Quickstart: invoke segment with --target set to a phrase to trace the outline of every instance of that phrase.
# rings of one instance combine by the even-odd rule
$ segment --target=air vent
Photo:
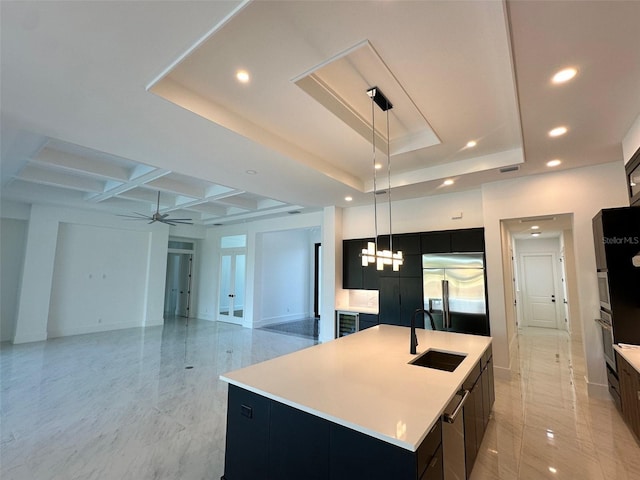
[[[521,168],[517,165],[513,165],[515,166],[511,166],[500,168],[500,173],[506,173],[516,171],[517,171]]]
[[[526,218],[520,219],[520,223],[527,223],[538,222],[551,221],[555,220],[555,216],[550,216],[546,217],[538,217]]]
[[[377,195],[383,195],[387,193],[387,191],[385,190],[379,190],[374,193]]]

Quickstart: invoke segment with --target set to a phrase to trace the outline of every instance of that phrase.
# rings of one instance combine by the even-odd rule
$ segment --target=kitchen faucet
[[[430,312],[424,309],[419,308],[415,310],[415,311],[411,318],[410,347],[410,354],[416,354],[416,348],[418,344],[416,332],[416,327],[415,323],[416,317],[419,313],[426,314],[429,316],[431,324],[432,330],[436,330],[434,320]]]

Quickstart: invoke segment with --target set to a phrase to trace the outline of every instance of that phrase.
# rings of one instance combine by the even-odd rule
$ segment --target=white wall
[[[312,315],[312,305],[308,286],[313,264],[309,264],[313,248],[310,233],[307,229],[262,233],[259,237],[257,248],[261,252],[260,265],[256,265],[256,280],[261,287],[259,304],[254,304],[254,327],[258,327],[279,322],[307,317]]]
[[[625,164],[630,160],[633,155],[640,147],[640,115],[639,115],[625,136],[622,142],[623,156]]]
[[[483,227],[483,216],[482,191],[477,189],[463,192],[426,197],[416,199],[402,200],[392,202],[392,225],[393,233],[405,233],[426,231],[447,230]],[[343,222],[342,227],[344,239],[374,237],[374,228],[373,205],[345,208],[343,212]],[[378,235],[388,234],[388,211],[386,202],[379,202],[378,207]],[[451,218],[462,212],[462,219]]]
[[[126,230],[102,227],[61,223],[58,230],[58,237],[53,275],[55,280],[52,285],[48,325],[48,337],[55,337],[142,326],[146,302],[145,293],[150,232]]]
[[[591,220],[600,209],[628,205],[625,183],[624,167],[621,161],[597,166],[563,171],[487,184],[483,186],[482,193],[486,248],[489,306],[491,314],[491,331],[494,338],[494,363],[499,373],[508,373],[510,366],[510,355],[505,316],[505,304],[500,221],[504,219],[539,216],[553,214],[574,213],[573,237],[580,311],[572,313],[581,323],[587,367],[587,382],[597,388],[606,385],[605,367],[597,329],[594,321],[599,309],[598,301],[594,246]]]
[[[1,238],[0,248],[0,341],[12,340],[14,335],[18,298],[23,268],[28,224],[26,220],[10,218],[1,218],[0,231]]]
[[[142,290],[136,290],[142,297],[142,310],[137,309],[130,315],[138,317],[121,320],[122,324],[144,326],[159,325],[163,323],[164,288],[169,227],[165,225],[148,225],[144,222],[127,222],[116,216],[87,211],[37,205],[32,205],[30,212],[22,280],[20,286],[14,343],[46,340],[50,313],[60,314],[59,307],[68,312],[69,285],[77,280],[71,278],[77,271],[65,271],[62,265],[66,261],[74,263],[73,268],[82,271],[82,265],[75,263],[73,256],[75,252],[68,251],[65,245],[58,245],[59,233],[62,225],[75,225],[71,229],[76,248],[81,248],[86,261],[92,255],[97,258],[91,265],[92,272],[98,261],[104,267],[95,271],[108,274],[104,281],[113,277],[123,280],[131,289],[138,288],[130,284],[132,273],[130,268],[119,263],[122,252],[103,243],[103,236],[108,232],[113,232],[112,243],[122,236],[124,244],[128,244],[132,249],[126,253],[136,259],[137,268],[143,270],[135,272],[135,281],[142,279]],[[58,334],[105,330],[116,327],[99,323],[90,328],[78,315],[69,321],[56,317],[52,325]],[[109,298],[112,303],[117,303],[122,292],[113,285],[101,291],[101,298]],[[62,241],[69,240],[69,232],[62,227]],[[76,234],[83,238],[87,245],[79,246]],[[83,300],[78,304],[91,307],[90,300]],[[110,317],[116,306],[104,314]],[[49,309],[54,292],[53,310]],[[57,258],[56,251],[62,256]]]

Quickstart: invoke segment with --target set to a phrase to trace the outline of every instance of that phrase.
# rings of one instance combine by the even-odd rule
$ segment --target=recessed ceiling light
[[[550,467],[548,468],[550,472],[555,474],[556,472],[557,474],[557,469],[553,467]]]
[[[246,170],[246,174],[251,175],[256,175],[258,171],[254,170],[249,169],[251,170]]]
[[[549,161],[545,164],[549,167],[555,167],[561,164],[562,163],[561,160],[557,159],[555,159],[550,161]]]
[[[577,75],[577,69],[573,68],[567,68],[557,72],[552,78],[552,82],[556,84],[563,83],[572,79]]]
[[[376,163],[374,166],[375,169],[378,170],[382,168],[382,165],[380,163]]]
[[[454,182],[454,180],[450,179],[448,179],[443,182],[443,185],[448,186],[452,185]]]
[[[531,235],[535,237],[540,236],[541,234],[541,232],[532,232]]]
[[[548,134],[551,137],[556,137],[564,135],[568,131],[567,127],[563,126],[559,126],[549,131]]]
[[[350,202],[354,199],[350,196],[346,196],[345,199],[345,201]]]
[[[466,148],[472,148],[476,146],[477,144],[477,142],[473,140],[467,141]]]
[[[245,70],[238,70],[236,73],[236,78],[239,82],[244,83],[248,83],[250,79],[249,73]]]
[[[535,225],[530,227],[532,228],[530,229],[534,230],[538,230],[540,227],[537,225]]]

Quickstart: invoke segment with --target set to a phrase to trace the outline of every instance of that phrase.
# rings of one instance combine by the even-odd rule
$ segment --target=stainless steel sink
[[[466,357],[466,354],[458,354],[437,350],[430,349],[413,360],[408,363],[410,364],[430,368],[453,372]]]

